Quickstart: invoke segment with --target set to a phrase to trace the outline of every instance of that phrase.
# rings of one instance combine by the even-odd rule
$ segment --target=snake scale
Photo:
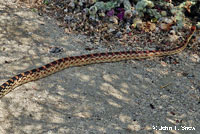
[[[85,55],[68,57],[59,59],[45,65],[41,67],[21,73],[11,78],[0,86],[0,97],[2,97],[14,89],[18,86],[22,85],[22,84],[42,78],[59,71],[69,67],[85,65],[97,63],[111,62],[115,62],[124,60],[139,59],[162,56],[175,54],[180,52],[184,50],[192,37],[196,30],[196,26],[192,26],[191,29],[190,33],[187,35],[186,39],[182,42],[180,46],[173,49],[167,50],[162,50],[155,51],[157,50],[149,51],[127,51],[115,52],[97,53]]]

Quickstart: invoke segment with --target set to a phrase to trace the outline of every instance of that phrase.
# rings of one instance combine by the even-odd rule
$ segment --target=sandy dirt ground
[[[178,64],[168,64],[164,63],[157,58],[146,60],[141,60],[125,61],[114,63],[95,64],[86,66],[69,68],[42,79],[22,85],[4,97],[0,99],[0,134],[7,134],[86,134],[153,134],[200,134],[200,63],[200,57],[187,50],[179,54],[175,55],[179,62]],[[2,84],[10,78],[19,73],[38,67],[56,59],[67,56],[84,54],[89,53],[84,48],[95,45],[88,42],[88,37],[81,35],[70,35],[64,34],[63,30],[56,25],[56,21],[46,16],[41,16],[29,9],[17,7],[11,0],[0,0],[0,84]],[[91,53],[99,51],[108,51],[103,47],[96,50],[89,51]],[[63,51],[59,53],[52,53],[56,48]]]

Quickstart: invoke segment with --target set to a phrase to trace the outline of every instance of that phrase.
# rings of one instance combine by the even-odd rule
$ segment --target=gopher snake
[[[175,54],[180,52],[184,50],[189,42],[191,38],[196,30],[196,26],[192,26],[190,32],[186,38],[182,43],[182,45],[173,49],[161,51],[131,51],[115,52],[101,53],[97,53],[85,55],[68,57],[59,59],[43,66],[32,70],[21,73],[11,78],[0,86],[0,97],[2,97],[11,91],[18,86],[28,82],[36,80],[42,78],[59,71],[69,67],[75,66],[79,66],[84,65],[96,63],[111,62],[115,62],[124,60],[137,59],[142,59],[151,57],[155,57],[169,55]]]

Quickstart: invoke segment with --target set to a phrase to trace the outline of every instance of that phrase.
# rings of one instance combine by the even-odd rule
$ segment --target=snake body
[[[0,86],[0,97],[2,97],[11,91],[18,86],[22,85],[22,84],[42,78],[59,71],[69,67],[86,65],[91,64],[97,63],[114,62],[125,60],[138,59],[143,59],[153,57],[163,56],[168,55],[172,55],[180,52],[184,50],[189,42],[191,38],[196,30],[196,26],[192,26],[191,29],[190,33],[187,35],[186,39],[182,42],[181,46],[174,48],[175,49],[166,50],[160,51],[162,50],[156,51],[157,50],[149,51],[127,51],[117,52],[97,53],[84,55],[78,56],[67,57],[56,60],[41,67],[21,73],[11,78]]]

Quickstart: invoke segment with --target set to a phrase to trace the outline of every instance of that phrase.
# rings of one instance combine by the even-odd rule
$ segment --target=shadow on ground
[[[184,54],[179,57],[183,62],[188,61],[182,65],[173,65],[163,66],[158,59],[138,61],[127,61],[115,63],[110,63],[98,64],[80,67],[75,67],[67,69],[45,78],[37,81],[28,83],[19,87],[1,99],[0,112],[1,110],[0,119],[1,133],[35,133],[39,134],[48,133],[91,133],[100,134],[104,133],[113,134],[120,133],[124,134],[133,133],[160,133],[164,134],[171,133],[194,133],[198,133],[199,119],[199,110],[200,106],[199,99],[196,83],[200,81],[200,75],[197,70],[200,66],[187,60]],[[0,74],[1,84],[14,75],[45,64],[53,60],[67,55],[68,53],[72,55],[76,54],[77,49],[81,53],[86,53],[83,45],[81,46],[76,42],[85,41],[85,36],[67,35],[63,34],[62,30],[57,27],[51,18],[40,16],[30,10],[23,8],[16,8],[15,4],[6,3],[7,1],[1,0],[0,13],[1,13],[0,22]],[[63,54],[52,54],[48,51],[55,46],[64,48]],[[189,77],[179,76],[180,71],[186,71],[190,74],[195,74],[194,80]],[[187,127],[194,130],[183,131]],[[34,59],[35,56],[45,58],[41,58]]]

